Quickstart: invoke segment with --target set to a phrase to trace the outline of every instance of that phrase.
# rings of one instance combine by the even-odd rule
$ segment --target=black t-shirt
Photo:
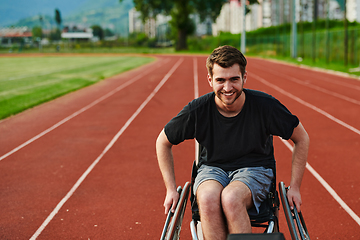
[[[172,144],[176,145],[187,139],[191,139],[195,138],[205,150],[207,154],[199,160],[199,165],[204,164],[219,167],[226,171],[231,171],[245,167],[255,167],[262,166],[266,168],[275,168],[275,163],[273,145],[273,135],[281,137],[288,140],[291,136],[295,127],[300,123],[296,116],[291,114],[289,110],[276,99],[270,95],[259,91],[244,89],[246,98],[243,108],[239,114],[233,117],[226,117],[220,114],[216,107],[215,100],[215,95],[213,92],[202,96],[192,101],[182,109],[182,111],[167,124],[164,129],[168,139]]]

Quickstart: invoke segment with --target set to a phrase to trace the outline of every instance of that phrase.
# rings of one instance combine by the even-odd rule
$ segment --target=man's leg
[[[243,182],[239,181],[233,181],[227,186],[223,189],[221,196],[221,200],[223,211],[225,215],[227,221],[229,233],[251,233],[251,225],[249,217],[247,210],[253,206],[252,194],[249,188]]]
[[[218,182],[214,180],[207,180],[200,184],[197,190],[196,194],[200,212],[201,222],[202,229],[205,240],[218,239],[226,239],[227,233],[227,229],[221,204],[221,193],[224,189],[222,185]]]

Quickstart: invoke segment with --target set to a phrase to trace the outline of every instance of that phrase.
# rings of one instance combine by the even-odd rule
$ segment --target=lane
[[[352,82],[352,89],[348,89],[345,93],[340,87],[335,88],[328,84],[325,86],[319,86],[318,84],[322,78],[318,76],[314,76],[313,71],[301,69],[301,72],[304,77],[300,78],[294,69],[291,74],[289,73],[283,73],[283,66],[272,66],[267,69],[261,68],[262,64],[256,64],[254,70],[256,74],[264,79],[290,93],[296,88],[296,96],[304,100],[309,103],[316,103],[315,106],[337,118],[358,129],[360,129],[360,123],[357,118],[360,107],[360,92],[355,87],[360,85],[360,81],[350,79],[346,82]],[[335,81],[338,77],[334,76],[335,79],[328,78],[326,79]],[[316,90],[320,87],[325,91]],[[299,82],[303,82],[307,84],[299,84]],[[294,77],[297,81],[292,81]]]
[[[304,68],[287,64],[281,63],[282,62],[266,61],[266,62],[260,59],[251,58],[250,63],[253,67],[261,67],[260,69],[267,72],[271,71],[275,71],[284,78],[284,76],[289,77],[295,78],[305,83],[318,86],[356,99],[359,99],[360,83],[359,79],[352,78],[341,75],[328,73],[325,71],[320,71],[314,70],[304,67]]]
[[[314,78],[309,79],[309,78],[304,79],[300,79],[299,76],[294,77],[288,74],[268,69],[266,69],[266,73],[267,72],[277,76],[304,86],[314,89],[318,91],[344,100],[355,104],[360,105],[360,101],[356,99],[354,99],[359,96],[355,96],[355,98],[354,98],[349,97],[341,93],[335,92],[339,90],[337,89],[330,89],[328,85],[324,86],[322,86],[321,82],[317,81],[314,81]],[[351,88],[356,90],[357,85],[351,85]]]
[[[356,214],[341,198],[336,192],[317,172],[309,163],[306,163],[306,168],[321,184],[330,194],[340,205],[354,220],[360,227],[360,217],[356,215]],[[290,151],[292,152],[294,151],[294,147],[287,141],[283,139],[281,139],[283,143],[287,146]]]
[[[170,61],[167,62],[159,62],[164,69],[160,68],[157,72],[146,78],[142,78],[142,83],[123,89],[131,93],[134,88],[139,95],[122,93],[113,96],[96,105],[60,127],[55,129],[26,147],[3,160],[0,165],[0,172],[1,206],[2,212],[7,218],[0,219],[1,232],[6,236],[10,237],[14,234],[23,238],[29,238],[36,230],[57,204],[65,195],[90,164],[101,152],[114,135],[132,114],[133,109],[136,109],[166,73],[166,67],[175,64]],[[77,105],[77,97],[69,97],[74,101],[66,102],[66,106]],[[129,80],[140,73],[134,71],[132,75],[127,75]],[[86,97],[91,98],[97,94],[89,95],[85,94]],[[53,107],[49,114],[55,110],[62,111]],[[113,89],[109,87],[108,92]],[[38,114],[34,118],[39,118]],[[46,115],[42,115],[46,120]]]

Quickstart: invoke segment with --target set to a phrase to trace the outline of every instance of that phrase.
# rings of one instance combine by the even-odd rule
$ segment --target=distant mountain
[[[82,7],[81,12],[71,14],[65,19],[67,23],[80,23],[90,25],[94,25],[94,24],[102,26],[104,29],[108,28],[122,35],[128,35],[128,13],[130,9],[134,7],[132,0],[125,0],[120,4],[119,0],[101,0],[103,1],[95,0],[88,0],[86,4]]]
[[[128,11],[134,6],[132,0],[125,0],[121,3],[117,0],[49,0],[13,0],[9,1],[2,1],[0,4],[0,27],[13,26],[27,26],[31,28],[35,26],[41,26],[45,29],[50,29],[56,26],[54,18],[56,8],[60,10],[63,25],[72,24],[79,24],[87,26],[95,25],[99,25],[104,28],[108,28],[117,33],[122,35],[126,35],[128,30]],[[42,16],[43,21],[41,23],[39,16]]]
[[[10,1],[1,1],[0,6],[0,26],[5,26],[13,24],[20,20],[25,18],[34,17],[40,15],[46,15],[53,16],[56,8],[59,8],[63,16],[65,16],[71,13],[78,11],[80,7],[89,0],[78,0],[74,1],[66,0],[12,0]]]

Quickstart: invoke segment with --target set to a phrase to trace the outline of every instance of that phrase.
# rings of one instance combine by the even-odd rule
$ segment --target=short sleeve
[[[194,118],[191,113],[189,105],[186,105],[180,112],[179,114],[172,119],[165,125],[164,130],[167,137],[170,142],[174,145],[176,145],[182,142],[187,139],[191,139],[194,138],[195,127],[195,123]]]
[[[297,127],[299,123],[299,119],[294,115],[282,104],[276,99],[274,99],[274,103],[269,115],[270,115],[269,124],[269,130],[270,134],[281,137],[284,139],[288,140],[292,136],[293,130]]]

